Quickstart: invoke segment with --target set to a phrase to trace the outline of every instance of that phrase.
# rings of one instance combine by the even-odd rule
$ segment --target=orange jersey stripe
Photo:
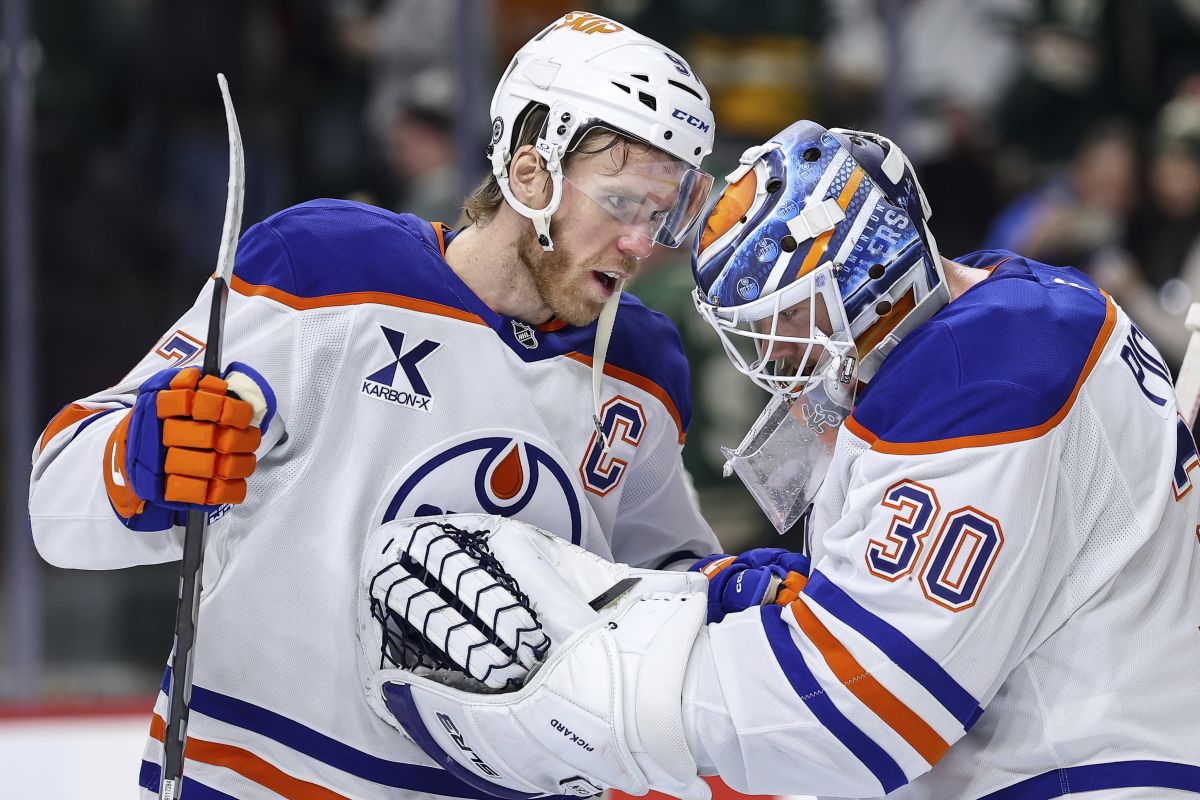
[[[219,767],[227,768],[289,800],[348,800],[345,796],[321,786],[295,777],[281,770],[255,754],[236,746],[188,737],[186,744],[186,759]],[[166,724],[162,717],[156,714],[152,716],[151,736],[161,742],[165,738]]]
[[[65,429],[76,423],[105,409],[90,409],[73,403],[61,410],[47,425],[40,439],[38,451],[39,455],[51,440]]]
[[[662,387],[650,380],[634,372],[606,363],[603,370],[605,374],[615,379],[623,381],[639,388],[655,397],[663,404],[675,423],[679,432],[679,443],[683,444],[686,437],[678,410],[670,396]],[[592,357],[576,352],[569,352],[565,356],[589,367],[594,363]]]
[[[235,275],[231,277],[230,288],[245,296],[263,296],[297,310],[364,304],[382,305],[442,316],[481,325],[487,325],[482,318],[470,312],[437,303],[384,292],[352,292],[310,297],[302,297],[285,292],[272,286],[251,284]]]
[[[431,225],[436,235],[440,254],[444,259],[446,254],[445,233],[450,228],[446,224],[439,222],[432,222]]]
[[[539,332],[548,333],[557,331],[567,327],[567,323],[563,320],[555,318],[547,322],[534,326]]]
[[[1039,425],[1016,430],[990,434],[982,434],[911,443],[898,443],[885,441],[859,423],[852,414],[845,421],[846,427],[855,435],[868,442],[872,450],[883,453],[899,455],[933,454],[974,447],[980,447],[1017,442],[1040,437],[1061,423],[1073,405],[1083,384],[1096,364],[1115,327],[1116,317],[1116,307],[1109,295],[1102,291],[1107,306],[1105,319],[1070,395],[1054,416]]]
[[[818,649],[829,668],[844,686],[894,730],[932,766],[951,746],[917,714],[892,694],[869,673],[800,599],[789,606],[801,630]]]
[[[245,296],[263,296],[298,310],[370,303],[400,308],[452,318],[481,325],[486,325],[483,319],[477,315],[451,307],[428,301],[380,292],[357,292],[328,295],[310,298],[300,297],[269,286],[251,284],[233,275],[230,286],[233,290]],[[658,385],[630,371],[606,364],[604,370],[605,374],[639,387],[658,398],[668,410],[679,431],[679,442],[683,443],[685,436],[680,415],[669,395]],[[567,357],[591,367],[592,358],[579,353],[566,353]]]
[[[348,800],[345,796],[322,786],[294,777],[258,756],[241,748],[221,743],[189,738],[186,751],[189,760],[229,769],[289,800]]]

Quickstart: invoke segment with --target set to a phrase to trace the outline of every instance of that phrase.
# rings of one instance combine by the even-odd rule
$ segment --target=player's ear
[[[543,208],[549,200],[552,189],[550,176],[541,157],[531,145],[523,145],[513,156],[509,165],[509,178],[510,188],[516,198],[522,203],[531,208]]]

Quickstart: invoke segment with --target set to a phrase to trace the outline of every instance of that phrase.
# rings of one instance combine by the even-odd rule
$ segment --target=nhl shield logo
[[[514,319],[511,321],[514,335],[518,343],[527,349],[536,349],[538,346],[535,329],[524,323]]]

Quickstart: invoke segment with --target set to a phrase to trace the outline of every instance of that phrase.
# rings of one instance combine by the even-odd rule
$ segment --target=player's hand
[[[221,505],[241,503],[246,497],[246,479],[254,472],[257,462],[255,452],[275,413],[276,399],[265,378],[248,366],[235,362],[226,369],[223,377],[202,376],[198,367],[168,369],[155,374],[141,385],[133,409],[110,435],[104,466],[106,486],[115,510],[126,519],[143,512],[147,504],[174,510],[212,510]]]
[[[717,554],[698,560],[690,569],[702,573],[709,579],[708,594],[708,622],[719,622],[725,615],[761,605],[774,604],[785,605],[796,599],[806,582],[811,566],[808,557],[780,548],[757,548],[737,556]]]

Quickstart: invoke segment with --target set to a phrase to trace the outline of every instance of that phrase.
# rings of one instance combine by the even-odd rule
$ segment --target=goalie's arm
[[[1064,575],[1071,558],[1049,558],[1055,531],[1062,531],[1048,470],[1057,464],[1052,436],[999,446],[915,457],[868,453],[861,465],[874,479],[850,490],[845,507],[863,511],[841,519],[822,533],[822,553],[797,598],[786,606],[766,606],[726,616],[720,623],[709,625],[691,655],[683,700],[688,743],[703,770],[718,773],[733,789],[756,794],[807,794],[862,797],[888,794],[930,770],[974,724],[1010,673],[1022,643],[1030,642],[1044,612],[1031,612],[1039,592],[1049,592]],[[939,507],[922,551],[901,549],[903,523],[926,496]],[[941,581],[934,566],[962,540],[973,543],[971,568],[953,581]],[[915,486],[902,507],[887,495],[887,487]],[[905,558],[915,565],[911,580],[888,580],[891,574],[905,574]]]
[[[822,535],[827,551],[790,605],[753,608],[704,627],[704,618],[680,613],[687,605],[638,599],[607,625],[595,625],[551,647],[548,661],[519,692],[483,698],[394,672],[387,680],[410,687],[394,695],[400,723],[427,735],[441,754],[478,780],[496,782],[465,759],[437,715],[446,715],[476,755],[518,792],[563,793],[562,782],[578,774],[594,785],[640,794],[648,788],[679,796],[700,794],[686,774],[719,774],[731,787],[747,793],[878,796],[899,788],[930,769],[975,722],[1008,673],[1015,642],[1027,640],[1039,615],[1025,613],[1041,584],[1021,578],[1031,574],[1055,580],[1043,567],[1050,537],[1031,533],[1050,529],[1050,507],[1042,502],[1050,442],[1038,439],[971,455],[945,454],[920,460],[880,455],[872,468],[879,481],[856,490],[848,504],[873,511],[844,519]],[[914,473],[951,509],[987,502],[987,511],[1002,522],[1005,541],[973,606],[957,614],[927,599],[918,581],[893,583],[874,577],[859,565],[874,530],[888,531],[895,509],[879,504],[879,491]],[[551,720],[568,721],[567,728],[596,749],[571,749]],[[1003,484],[1005,493],[981,490]]]

